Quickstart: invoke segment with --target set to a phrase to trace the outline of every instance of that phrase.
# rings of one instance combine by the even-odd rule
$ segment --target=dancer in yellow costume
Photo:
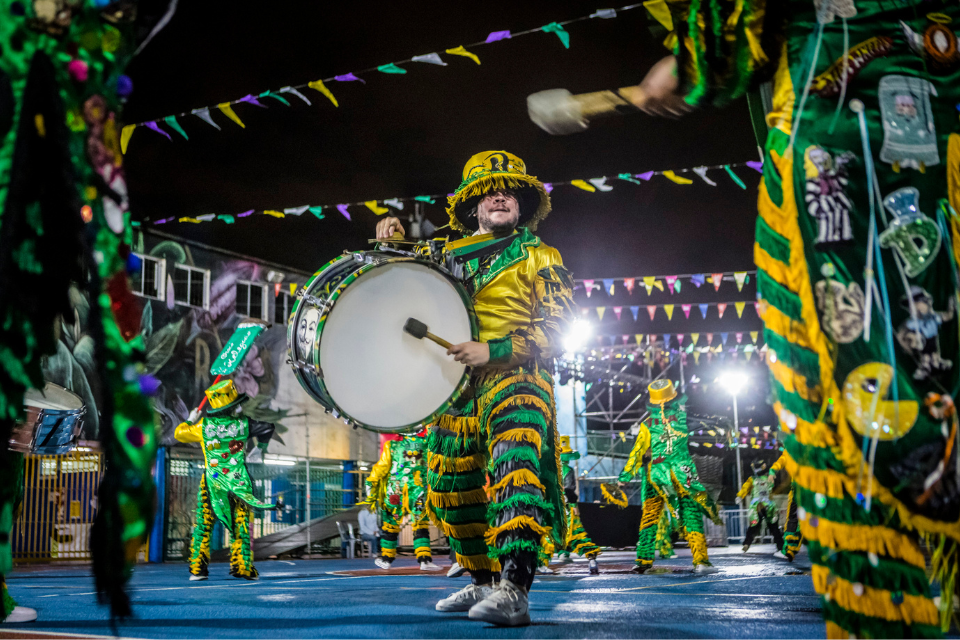
[[[580,458],[580,453],[570,448],[569,441],[569,436],[560,436],[561,446],[560,455],[563,472],[563,483],[566,502],[567,518],[567,536],[561,555],[569,562],[571,553],[575,553],[588,559],[589,572],[595,575],[599,573],[598,565],[596,559],[601,553],[600,549],[589,537],[580,519],[578,507],[577,477],[569,463]]]

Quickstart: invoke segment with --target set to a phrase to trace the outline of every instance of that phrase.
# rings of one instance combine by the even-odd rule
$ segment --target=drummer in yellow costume
[[[558,253],[532,233],[550,211],[550,199],[542,183],[527,173],[523,160],[502,150],[475,154],[464,167],[462,184],[449,199],[450,227],[490,247],[464,265],[464,283],[473,297],[481,339],[452,346],[447,353],[472,368],[473,401],[462,403],[442,417],[430,432],[428,460],[431,510],[455,551],[457,562],[472,573],[472,584],[438,603],[438,611],[469,611],[469,618],[509,626],[529,624],[528,597],[543,542],[550,538],[565,540],[565,513],[553,393],[552,362],[561,349],[561,337],[573,314],[573,282]],[[403,228],[395,218],[386,218],[377,227],[377,238],[386,240]],[[491,498],[483,491],[489,467]],[[493,589],[494,573],[503,570],[499,585]]]

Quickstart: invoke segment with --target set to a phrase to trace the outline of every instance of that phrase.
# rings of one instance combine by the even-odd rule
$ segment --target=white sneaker
[[[456,561],[451,566],[446,575],[446,577],[451,578],[456,578],[462,576],[466,571],[466,569],[459,565]]]
[[[780,551],[779,550],[772,554],[774,558],[782,559],[787,560],[787,556]]]
[[[437,611],[448,612],[453,612],[468,611],[475,605],[491,595],[494,591],[491,586],[483,586],[475,585],[471,583],[459,591],[439,601],[435,607]]]
[[[192,581],[198,581],[207,580],[209,576],[205,575],[190,575],[189,580]]]
[[[420,562],[420,571],[432,571],[439,570],[441,567],[435,563],[431,559],[431,561]]]
[[[11,613],[2,621],[5,623],[19,623],[32,622],[37,619],[37,610],[28,607],[15,606]]]
[[[556,572],[548,567],[550,566],[541,566],[536,569],[536,573],[539,574],[549,575],[554,573]]]
[[[703,575],[710,574],[718,573],[719,569],[711,565],[701,564],[697,564],[694,569],[694,573]]]
[[[589,573],[593,575],[598,575],[599,573],[598,565],[596,559],[590,559],[588,564],[589,568]]]
[[[508,580],[502,578],[500,583],[490,596],[473,606],[470,610],[468,615],[470,619],[486,622],[501,626],[525,626],[530,624],[530,618],[528,610],[528,596],[525,591]]]
[[[389,570],[392,563],[389,562],[382,558],[378,557],[375,561],[376,566],[384,570]]]

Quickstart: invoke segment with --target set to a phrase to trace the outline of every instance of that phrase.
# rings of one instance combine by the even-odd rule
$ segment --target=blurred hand
[[[447,351],[447,355],[453,355],[455,360],[469,366],[482,366],[488,363],[490,358],[489,345],[485,343],[474,342],[470,341],[451,346]]]
[[[394,233],[399,233],[400,235],[405,237],[405,232],[399,219],[395,217],[386,217],[378,222],[376,229],[376,240],[389,240]]]
[[[676,58],[671,55],[662,59],[653,66],[639,85],[643,101],[634,101],[635,105],[642,111],[649,115],[673,118],[678,118],[693,110],[678,92],[679,86]]]

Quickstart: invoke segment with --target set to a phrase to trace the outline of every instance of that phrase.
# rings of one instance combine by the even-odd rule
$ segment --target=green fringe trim
[[[758,215],[755,227],[755,234],[756,240],[760,247],[765,251],[773,258],[786,264],[790,264],[791,251],[789,241],[770,227],[763,219]]]
[[[787,410],[809,423],[816,422],[819,415],[820,405],[811,403],[795,393],[788,392],[779,381],[770,375],[770,382],[774,396]]]
[[[431,541],[429,537],[425,538],[414,538],[413,543],[415,548],[426,547],[430,546]]]
[[[768,329],[764,329],[764,339],[770,349],[774,350],[778,357],[784,364],[803,376],[809,381],[816,381],[820,379],[819,359],[815,352],[789,342],[786,338]],[[762,272],[758,269],[758,274]]]
[[[830,449],[800,444],[795,437],[788,437],[784,443],[784,447],[791,457],[799,463],[819,469],[833,470],[842,473],[846,473],[846,469],[841,460],[838,459]]]
[[[5,581],[2,584],[2,610],[0,610],[0,614],[2,614],[1,620],[5,619],[13,610],[17,605],[17,603],[9,594]]]
[[[479,446],[474,438],[469,438],[441,435],[435,432],[431,432],[428,437],[428,445],[429,451],[450,458],[467,457],[481,451]]]
[[[434,512],[438,519],[448,524],[453,525],[480,523],[487,521],[487,505],[481,504],[472,504],[459,507],[442,508],[438,507],[433,507]]]
[[[818,506],[815,493],[798,487],[795,495],[798,505],[802,506],[809,514],[831,521],[851,525],[896,527],[896,523],[889,521],[894,515],[891,511],[874,501],[871,511],[867,512],[852,499],[837,499],[824,496],[821,501],[825,501],[824,506]]]
[[[517,540],[500,547],[491,547],[486,554],[493,559],[498,559],[504,556],[519,552],[531,552],[539,555],[541,552],[541,545],[537,542],[529,540]]]
[[[495,427],[505,422],[532,425],[540,428],[542,433],[546,431],[547,427],[546,419],[540,411],[532,409],[519,409],[512,411],[507,410],[496,417],[491,424],[491,431],[495,431]]]
[[[381,548],[396,549],[398,544],[397,540],[389,540],[381,538],[380,544]]]
[[[481,468],[473,471],[465,472],[454,474],[438,474],[432,471],[428,471],[428,480],[431,490],[437,492],[451,492],[455,491],[460,492],[483,487],[486,480],[486,470]]]
[[[832,573],[852,583],[858,582],[870,587],[894,592],[900,591],[911,595],[930,598],[929,584],[923,571],[907,564],[880,557],[876,567],[871,565],[866,554],[850,551],[837,554],[816,541],[808,541],[808,550],[812,562],[828,567]]]
[[[776,281],[762,270],[758,268],[757,275],[757,289],[760,296],[787,316],[797,321],[802,321],[800,297]]]
[[[554,514],[554,507],[544,499],[536,495],[527,493],[518,493],[499,503],[490,503],[487,508],[486,517],[488,522],[493,523],[498,515],[504,511],[522,506],[530,506],[539,508],[543,510],[552,517]]]
[[[453,537],[447,538],[452,549],[457,553],[464,556],[473,555],[484,555],[488,554],[488,547],[483,537],[470,538],[465,540],[459,540]]]
[[[530,464],[539,472],[540,468],[539,457],[535,451],[530,447],[524,447],[520,446],[508,450],[495,459],[489,467],[492,469],[506,462],[526,462]]]
[[[822,600],[824,619],[833,622],[846,630],[854,631],[858,637],[869,638],[942,638],[943,636],[938,626],[920,624],[908,625],[900,621],[893,621],[868,616],[842,608],[836,602]]]

